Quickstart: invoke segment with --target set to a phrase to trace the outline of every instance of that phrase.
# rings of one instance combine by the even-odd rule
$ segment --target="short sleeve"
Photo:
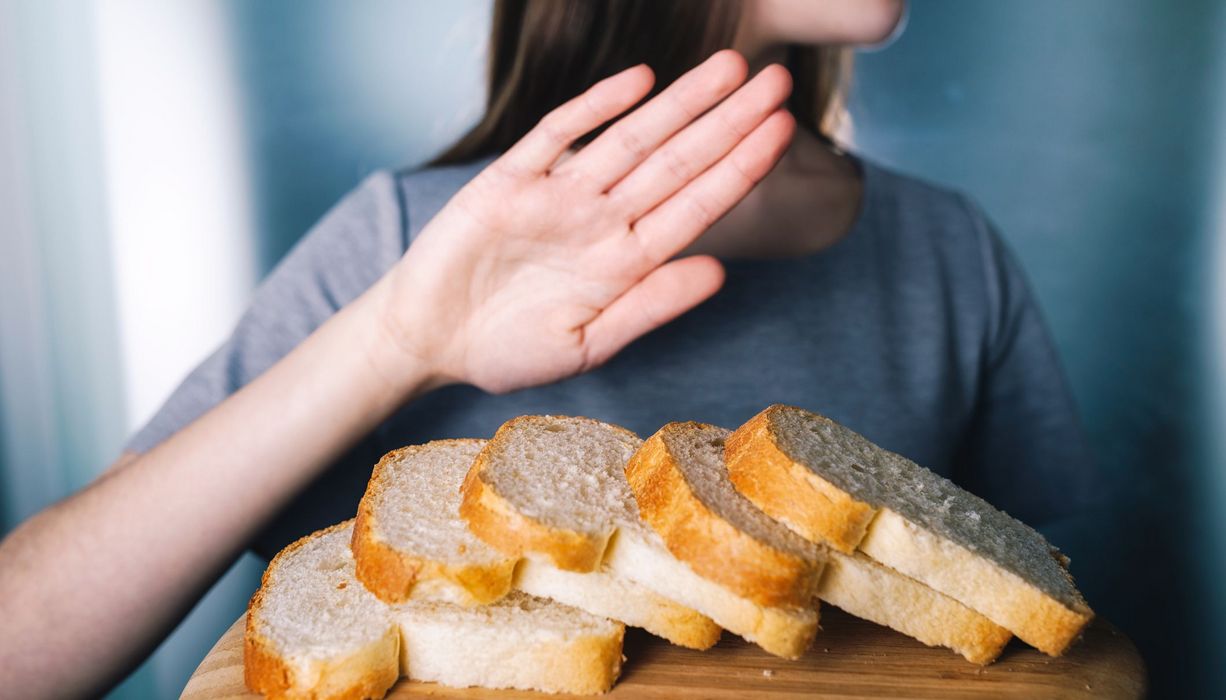
[[[1017,261],[977,208],[967,203],[980,246],[988,311],[975,408],[953,469],[957,482],[1025,522],[1037,527],[1068,517],[1081,515],[1106,504],[1107,484],[1087,442],[1064,372],[1039,308]]]
[[[322,217],[264,280],[229,338],[185,378],[151,420],[128,441],[125,449],[139,453],[148,451],[208,411],[280,360],[338,310],[364,292],[402,256],[406,246],[404,209],[394,175],[384,172],[371,175]]]

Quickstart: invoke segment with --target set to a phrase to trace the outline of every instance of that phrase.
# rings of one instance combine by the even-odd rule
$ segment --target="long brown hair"
[[[488,70],[487,109],[482,119],[453,145],[431,161],[431,165],[458,163],[500,153],[520,139],[548,112],[601,79],[640,63],[648,63],[657,77],[650,98],[715,51],[732,46],[742,13],[741,0],[497,0],[494,9]],[[850,64],[850,51],[841,48],[789,45],[785,64],[794,77],[794,89],[787,105],[801,127],[830,143],[842,111],[842,95]],[[599,130],[580,140],[583,144],[595,137]]]

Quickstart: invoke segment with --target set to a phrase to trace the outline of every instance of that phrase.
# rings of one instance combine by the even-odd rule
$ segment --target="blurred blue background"
[[[312,0],[46,1],[0,0],[0,517],[5,533],[30,514],[87,483],[116,456],[124,437],[146,420],[182,376],[228,333],[258,279],[327,208],[371,170],[422,162],[480,116],[489,1],[340,3]],[[1124,518],[1108,534],[1047,533],[1073,557],[1073,570],[1092,605],[1134,638],[1149,662],[1155,696],[1221,696],[1226,680],[1215,651],[1226,647],[1226,598],[1217,590],[1226,566],[1226,323],[1226,114],[1226,3],[1098,0],[976,3],[917,0],[904,33],[886,48],[859,54],[851,103],[854,149],[891,166],[968,192],[984,206],[1025,265],[1054,333],[1098,457],[1122,485]],[[174,697],[213,641],[241,613],[264,565],[249,556],[239,562],[152,658],[112,694],[118,698]]]

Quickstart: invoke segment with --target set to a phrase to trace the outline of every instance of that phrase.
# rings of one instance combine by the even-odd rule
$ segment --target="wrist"
[[[394,287],[391,274],[384,276],[354,303],[354,310],[361,328],[360,344],[372,371],[402,402],[457,381],[446,372],[440,360],[441,353],[427,351],[424,341],[431,329],[413,327],[412,323],[394,313]]]

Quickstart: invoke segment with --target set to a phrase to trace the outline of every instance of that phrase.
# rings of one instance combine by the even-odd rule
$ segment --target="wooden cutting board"
[[[822,608],[822,629],[812,649],[799,661],[787,661],[772,656],[728,633],[711,651],[699,652],[674,646],[635,629],[627,629],[625,651],[628,661],[609,698],[695,699],[700,698],[900,697],[917,698],[1141,698],[1147,691],[1146,666],[1132,642],[1109,623],[1096,619],[1082,638],[1064,657],[1050,658],[1014,640],[995,664],[981,668],[942,648],[930,648],[897,632],[851,617],[830,605]],[[223,698],[255,698],[243,684],[243,631],[246,618],[240,618],[219,640],[191,677],[181,697],[187,700],[215,700]],[[388,698],[557,698],[561,696],[519,691],[464,690],[402,680],[389,692]]]

